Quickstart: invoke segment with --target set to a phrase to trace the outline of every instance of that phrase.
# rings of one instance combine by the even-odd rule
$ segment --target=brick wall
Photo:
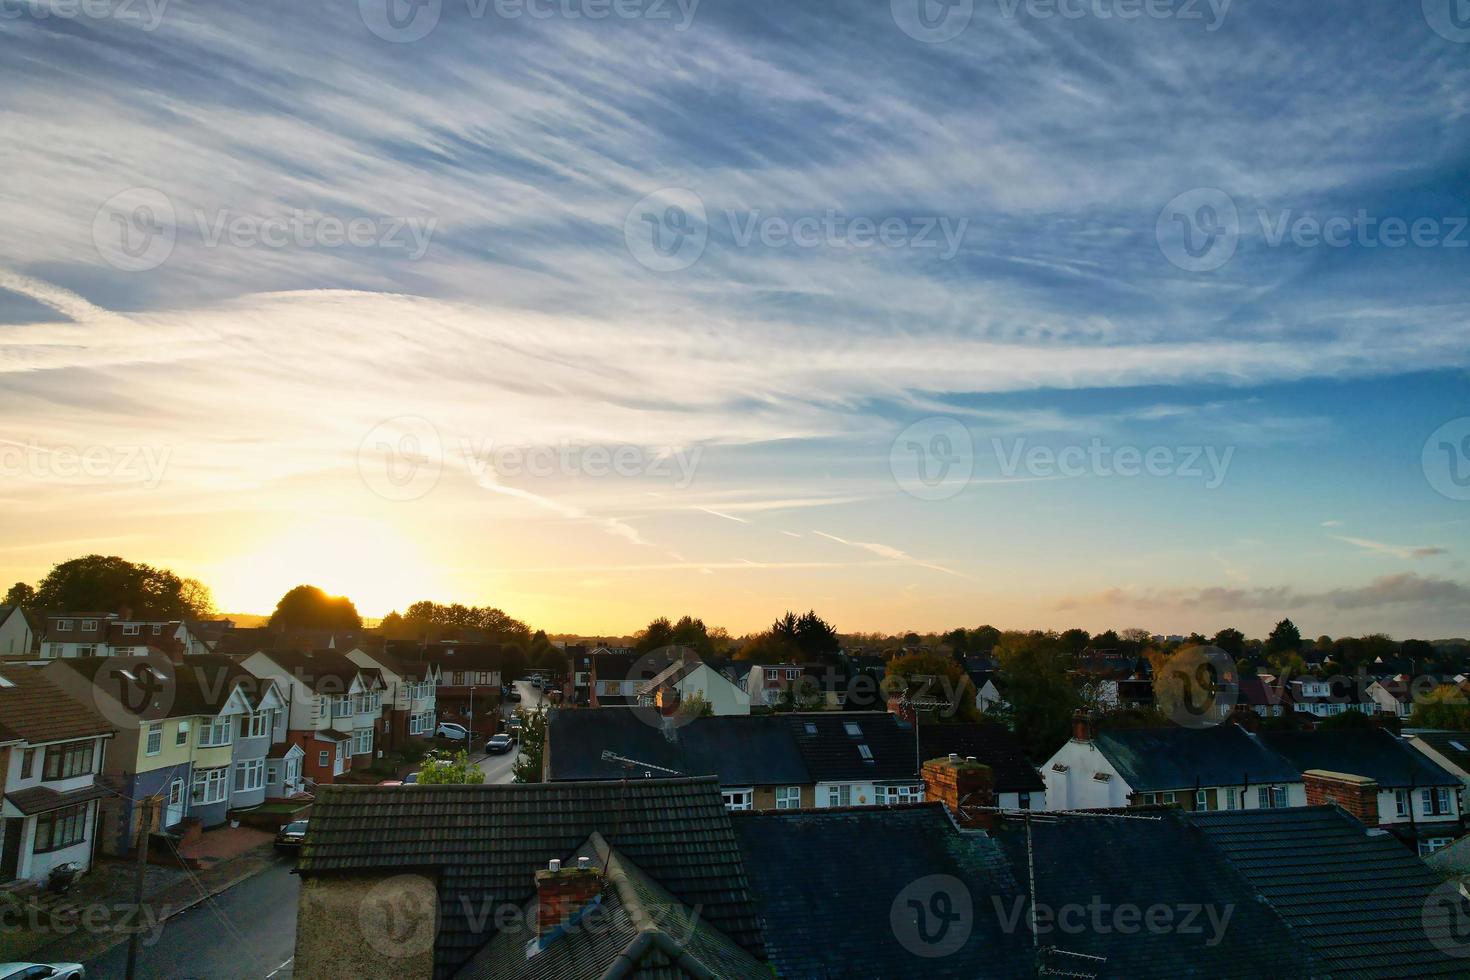
[[[1379,825],[1378,799],[1379,787],[1376,781],[1362,776],[1318,770],[1308,770],[1303,775],[1308,806],[1331,804],[1335,803],[1366,826],[1375,827]]]
[[[598,868],[562,868],[558,870],[541,870],[536,873],[537,897],[537,930],[539,935],[544,935],[571,919],[602,891],[602,878]]]
[[[948,758],[925,761],[922,770],[926,800],[943,802],[962,827],[988,829],[994,824],[994,814],[989,812],[963,811],[962,806],[971,808],[994,806],[993,775],[990,768],[971,759],[963,759],[953,755]]]

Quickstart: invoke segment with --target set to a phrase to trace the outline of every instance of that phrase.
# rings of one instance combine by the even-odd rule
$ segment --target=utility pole
[[[467,732],[466,738],[467,742],[466,751],[468,755],[473,751],[473,702],[475,690],[475,686],[471,684],[469,696],[469,708]]]
[[[142,933],[144,890],[150,835],[150,825],[154,806],[158,803],[160,796],[150,796],[141,801],[142,807],[139,819],[139,828],[135,848],[137,853],[136,874],[134,894],[134,927],[129,937],[126,971],[126,980],[135,980],[138,955]]]

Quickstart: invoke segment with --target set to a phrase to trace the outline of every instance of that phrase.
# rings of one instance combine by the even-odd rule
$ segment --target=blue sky
[[[619,4],[371,0],[284,5],[134,0],[79,18],[63,0],[34,0],[0,16],[0,215],[0,448],[8,446],[0,575],[30,579],[79,550],[113,551],[206,578],[226,609],[261,612],[300,579],[349,593],[374,616],[423,596],[495,603],[550,629],[619,632],[685,610],[742,633],[792,607],[816,606],[844,629],[1142,626],[1165,633],[1236,625],[1258,635],[1289,614],[1310,634],[1383,630],[1400,637],[1470,634],[1469,503],[1453,477],[1470,473],[1470,344],[1470,27],[1452,1],[1270,4],[1153,0],[807,3],[629,0]],[[1155,452],[1154,472],[1123,476],[1086,453]],[[937,488],[915,482],[914,451],[949,474]],[[92,450],[95,468],[77,475],[45,462]],[[587,446],[642,461],[609,476]]]

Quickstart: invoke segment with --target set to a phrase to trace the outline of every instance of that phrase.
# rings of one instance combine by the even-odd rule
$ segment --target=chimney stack
[[[992,829],[996,815],[992,812],[975,810],[976,807],[990,807],[995,805],[993,773],[990,767],[978,763],[972,758],[961,761],[959,755],[951,753],[947,758],[925,762],[922,769],[926,800],[942,802],[951,812],[959,826],[971,829]]]
[[[546,870],[536,872],[537,900],[537,936],[543,939],[576,918],[601,892],[601,875],[587,857],[579,857],[577,868],[563,868],[561,861],[552,858]]]
[[[1308,806],[1336,804],[1367,827],[1377,827],[1380,822],[1378,806],[1379,785],[1374,779],[1357,775],[1316,769],[1304,771],[1303,776]]]
[[[1083,709],[1076,709],[1073,716],[1073,741],[1090,742],[1095,738],[1096,730],[1096,721],[1091,712]]]

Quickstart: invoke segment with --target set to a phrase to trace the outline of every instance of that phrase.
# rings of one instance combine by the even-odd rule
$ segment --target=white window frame
[[[1207,791],[1203,789],[1198,789],[1195,794],[1195,807],[1196,811],[1204,811],[1209,809],[1208,802],[1208,796]]]
[[[353,734],[351,755],[371,754],[373,745],[373,732],[371,728],[353,730]]]
[[[1226,788],[1226,811],[1233,811],[1238,809],[1237,802],[1237,791],[1233,786]]]
[[[1397,817],[1406,818],[1410,816],[1411,802],[1408,789],[1398,789],[1394,791],[1395,795],[1396,813]]]
[[[195,770],[191,788],[191,805],[206,805],[223,802],[228,798],[228,791],[231,766],[224,766],[215,768]]]
[[[179,747],[187,744],[191,726],[189,720],[181,720],[178,724],[176,733],[175,746]]]
[[[924,800],[923,785],[876,785],[875,790],[875,804],[880,805],[888,805],[906,803],[918,803]]]
[[[259,790],[265,788],[265,759],[260,759],[242,761],[236,764],[235,769],[234,791],[238,793]]]
[[[136,624],[124,624],[122,630],[122,635],[127,636],[136,636],[140,635],[140,626]]]
[[[852,806],[852,784],[832,784],[827,787],[827,807],[839,807]]]
[[[1448,787],[1436,787],[1436,794],[1437,797],[1436,804],[1437,813],[1441,815],[1449,815],[1453,813],[1453,809],[1451,803],[1450,791]]]
[[[801,786],[796,786],[779,786],[775,788],[775,808],[779,810],[786,809],[801,809]]]
[[[722,796],[725,807],[729,811],[748,811],[753,809],[753,788],[732,789],[722,788]]]
[[[148,725],[146,736],[145,751],[146,756],[155,756],[161,754],[164,727],[162,722],[153,722]]]
[[[98,627],[96,620],[83,620],[81,623],[81,631],[96,631]]]
[[[203,748],[213,748],[233,745],[236,715],[224,715],[207,721],[199,730],[198,747]]]
[[[56,628],[58,632],[70,632],[73,628],[73,620],[58,620],[57,623]]]
[[[319,750],[319,761],[318,763],[320,768],[327,768],[331,763],[329,750]]]

